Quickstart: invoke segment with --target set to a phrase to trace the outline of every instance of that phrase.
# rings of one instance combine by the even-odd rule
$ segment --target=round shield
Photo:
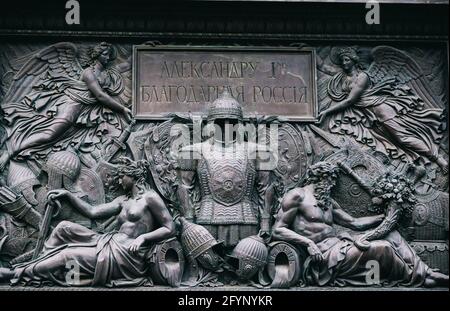
[[[277,175],[282,176],[283,183],[287,190],[297,186],[305,174],[308,163],[308,159],[304,139],[300,132],[291,124],[286,123],[278,127],[278,161],[276,169]]]
[[[427,194],[415,194],[418,201],[412,212],[412,224],[414,232],[413,234],[415,240],[448,240],[449,209],[449,197],[448,193],[432,189]]]
[[[336,184],[332,192],[332,197],[346,212],[355,217],[361,217],[373,214],[368,210],[372,206],[371,195],[361,184],[361,180],[366,185],[370,187],[378,178],[390,169],[388,163],[382,163],[385,158],[381,158],[372,153],[346,149],[333,154],[324,160],[334,164],[341,162],[351,169],[358,178],[345,172],[340,173]]]
[[[87,198],[90,204],[96,205],[105,203],[105,193],[103,184],[102,180],[99,175],[95,171],[86,168],[82,168],[79,176],[76,183],[76,187],[80,189]]]
[[[276,176],[279,176],[281,182],[286,191],[298,186],[302,180],[310,163],[310,159],[308,157],[310,146],[307,136],[303,135],[300,127],[294,127],[292,124],[284,123],[279,125],[274,129],[267,130],[266,139],[267,143],[271,149],[277,152],[276,167],[274,171]]]
[[[413,212],[413,219],[415,224],[419,226],[423,226],[428,220],[429,219],[429,215],[427,207],[423,204],[420,203],[415,205]]]

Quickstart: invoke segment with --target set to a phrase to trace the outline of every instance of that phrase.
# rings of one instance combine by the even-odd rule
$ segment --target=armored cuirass
[[[198,224],[219,225],[243,224],[250,225],[255,225],[258,223],[256,215],[257,208],[256,204],[252,201],[252,193],[255,189],[255,179],[256,173],[254,161],[251,161],[248,156],[246,144],[236,144],[226,147],[218,146],[214,144],[207,151],[202,153],[202,156],[198,163],[197,172],[200,182],[201,200],[196,205],[196,218]]]

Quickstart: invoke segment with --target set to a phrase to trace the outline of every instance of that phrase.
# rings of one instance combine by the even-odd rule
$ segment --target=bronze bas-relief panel
[[[137,46],[134,56],[131,45],[58,42],[50,45],[0,43],[0,285],[46,285],[46,279],[62,286],[239,286],[256,285],[266,288],[280,288],[310,286],[378,285],[366,281],[366,260],[381,259],[380,267],[409,272],[396,275],[382,272],[381,285],[444,287],[448,285],[448,133],[445,126],[448,88],[446,46],[401,45],[317,46],[313,49],[280,48]],[[271,158],[278,162],[272,172],[263,168],[264,158],[254,156],[255,145],[249,139],[225,144],[206,136],[196,144],[197,121],[186,115],[189,111],[193,114],[208,114],[207,122],[222,111],[229,121],[278,129],[275,133],[257,133],[259,142],[262,134],[273,148]],[[298,83],[300,68],[309,75],[317,75],[318,123],[309,122],[299,105],[263,104],[264,100],[256,102],[253,113],[245,100],[253,98],[237,91],[240,84],[251,87],[263,82],[273,89]],[[130,114],[132,86],[143,85],[138,71],[154,86],[170,81],[193,87],[192,103],[179,94],[169,101],[170,92],[158,93],[160,106],[147,106],[146,116]],[[64,245],[78,243],[85,246],[70,249],[73,255],[92,266],[82,284],[69,283],[61,271],[66,268]],[[272,61],[268,55],[284,59],[287,65],[259,72],[255,62]],[[204,101],[197,98],[214,71],[219,99],[212,91]],[[337,251],[342,261],[336,268],[328,269]],[[35,264],[34,268],[14,279],[20,268]],[[162,108],[177,114],[164,121]],[[241,119],[241,100],[245,117],[266,115],[260,118]],[[189,143],[178,152],[179,137]],[[313,228],[327,234],[314,235],[307,228]],[[315,65],[306,70],[309,56]],[[196,154],[198,159],[177,157]],[[297,64],[298,71],[292,70],[289,64]],[[223,92],[223,85],[230,85],[228,92]],[[275,116],[287,116],[290,123]],[[59,266],[48,265],[58,259]],[[307,199],[297,201],[299,194]]]
[[[164,47],[134,46],[134,55],[133,108],[136,119],[160,119],[173,112],[183,114],[204,115],[209,103],[210,105],[226,88],[236,100],[242,103],[245,117],[268,115],[281,116],[293,121],[315,121],[317,112],[315,58],[314,49],[282,48],[277,49],[269,48],[191,47]]]

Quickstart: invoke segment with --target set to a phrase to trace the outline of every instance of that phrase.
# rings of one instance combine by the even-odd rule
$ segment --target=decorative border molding
[[[116,38],[141,39],[165,39],[169,40],[180,39],[219,40],[232,40],[273,41],[299,41],[303,42],[310,41],[328,41],[332,40],[343,41],[386,41],[403,42],[434,41],[444,43],[448,41],[448,35],[394,35],[348,34],[288,34],[266,33],[244,33],[240,34],[232,33],[195,33],[173,32],[138,32],[116,31],[84,31],[24,30],[4,30],[0,29],[0,37],[37,37],[60,38],[64,37],[71,38],[93,38],[97,39],[102,38],[112,39]]]

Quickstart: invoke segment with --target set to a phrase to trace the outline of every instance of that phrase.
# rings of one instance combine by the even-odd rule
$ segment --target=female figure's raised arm
[[[48,198],[49,202],[56,200],[67,200],[71,206],[75,208],[88,218],[93,219],[104,218],[118,214],[122,208],[121,201],[122,203],[122,199],[120,196],[111,202],[94,206],[93,206],[77,197],[67,190],[62,189],[60,190],[53,190],[48,193]]]

